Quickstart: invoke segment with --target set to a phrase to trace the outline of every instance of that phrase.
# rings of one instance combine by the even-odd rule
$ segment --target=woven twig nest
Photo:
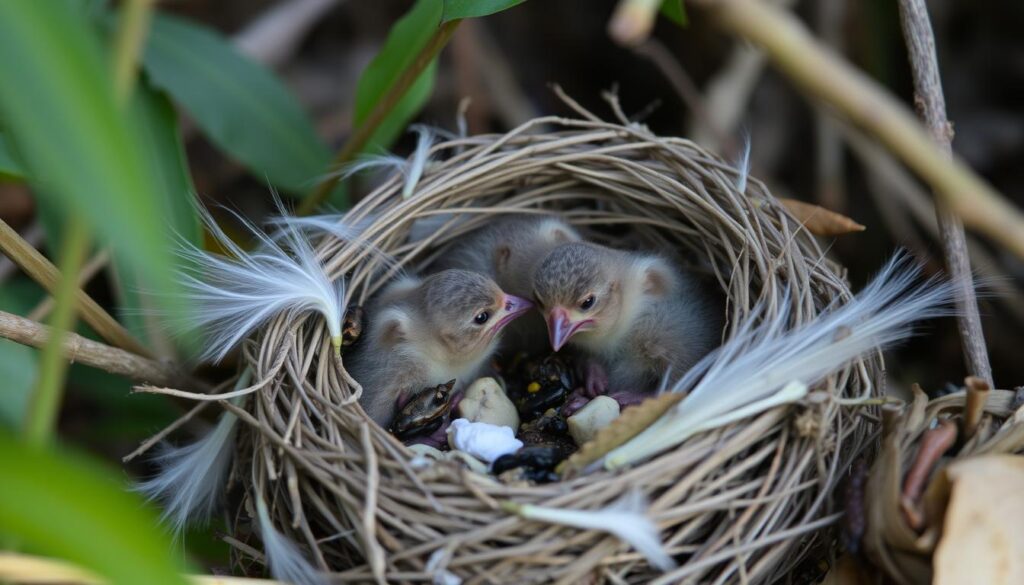
[[[868,443],[877,420],[868,409],[843,409],[830,399],[808,406],[775,408],[747,420],[696,435],[677,448],[622,472],[596,472],[549,485],[508,485],[453,461],[412,468],[413,453],[367,418],[356,401],[358,388],[334,356],[321,318],[290,320],[282,316],[244,346],[244,358],[263,387],[238,411],[248,425],[238,442],[234,475],[245,488],[234,526],[238,540],[246,540],[256,492],[268,503],[275,526],[306,549],[307,556],[343,581],[429,582],[448,571],[467,583],[732,581],[744,575],[751,582],[767,582],[796,568],[814,548],[832,543],[829,528],[839,517],[832,493],[854,456]],[[394,176],[359,203],[347,219],[365,222],[364,238],[408,268],[423,266],[464,234],[505,213],[557,214],[605,244],[656,247],[707,269],[729,297],[727,337],[760,300],[765,302],[767,319],[783,314],[781,304],[788,301],[791,327],[811,321],[824,306],[851,298],[841,271],[756,179],[739,193],[735,168],[686,139],[655,136],[639,124],[605,122],[579,109],[582,119],[540,118],[505,134],[454,139],[432,147],[433,159],[410,197],[402,198],[403,178]],[[642,557],[608,534],[537,523],[508,514],[503,502],[592,510],[612,503],[632,486],[645,492],[668,549],[681,567],[667,575],[650,568]],[[348,278],[348,302],[361,304],[392,276],[370,251],[328,237],[319,246],[332,278]],[[877,391],[881,377],[874,357],[837,371],[816,389],[849,398]],[[407,238],[417,219],[447,217],[439,229],[411,245]],[[255,552],[240,544],[241,557]]]

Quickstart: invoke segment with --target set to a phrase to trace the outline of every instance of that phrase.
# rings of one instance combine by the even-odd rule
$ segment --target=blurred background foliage
[[[143,29],[138,75],[126,104],[120,103],[114,79],[120,16],[131,3],[96,0],[12,0],[0,3],[0,218],[56,264],[71,222],[84,220],[92,237],[79,283],[157,359],[187,358],[188,345],[170,338],[152,311],[181,311],[139,291],[173,291],[173,238],[203,244],[194,205],[228,205],[257,220],[271,209],[270,187],[298,201],[314,192],[332,168],[332,160],[436,38],[440,23],[462,19],[443,52],[431,58],[356,152],[407,154],[414,142],[403,130],[415,120],[455,131],[460,100],[471,99],[464,115],[470,133],[506,131],[537,115],[569,113],[548,87],[556,82],[585,107],[611,117],[601,92],[616,87],[625,111],[660,134],[689,136],[734,158],[742,131],[753,137],[752,169],[776,194],[822,204],[869,226],[867,232],[826,243],[858,284],[898,245],[907,246],[935,271],[942,261],[919,184],[879,167],[877,147],[857,145],[746,47],[722,35],[677,0],[664,1],[651,40],[631,50],[607,37],[614,0],[424,0],[396,2],[343,2],[336,0],[181,0],[159,4]],[[57,449],[22,446],[16,438],[40,382],[40,351],[0,339],[1,426],[0,537],[16,548],[71,558],[121,583],[174,582],[181,561],[147,509],[124,487],[150,470],[140,461],[118,470],[120,457],[181,414],[181,407],[156,395],[129,395],[130,381],[72,364],[59,410]],[[937,0],[930,3],[949,110],[957,130],[954,149],[1018,206],[1024,203],[1024,40],[1024,4]],[[910,104],[911,82],[894,2],[887,0],[774,1],[792,8],[827,43]],[[974,241],[971,255],[1003,283],[1003,296],[985,299],[982,306],[996,382],[1024,381],[1019,349],[1024,343],[1024,264],[987,242]],[[899,352],[894,387],[917,381],[933,392],[963,377],[956,327],[950,320]],[[7,259],[0,259],[0,310],[45,321],[53,309],[48,293]],[[188,535],[184,554],[201,570],[227,566],[226,546],[216,540],[216,526]],[[342,209],[373,186],[372,175],[332,189],[327,203]],[[79,322],[77,333],[99,339],[95,329]],[[714,88],[725,85],[734,89],[721,101]],[[197,419],[186,428],[199,432],[208,423]]]

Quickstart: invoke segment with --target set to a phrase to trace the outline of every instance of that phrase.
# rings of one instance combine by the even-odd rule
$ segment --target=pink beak
[[[549,311],[547,322],[549,331],[549,336],[552,347],[555,351],[559,351],[573,334],[574,334],[584,322],[573,323],[569,317],[568,312],[564,309],[560,307],[555,307]]]
[[[534,306],[532,302],[524,298],[506,294],[505,296],[504,309],[506,312],[505,316],[496,324],[493,330],[496,333],[502,330],[506,325],[526,312]]]

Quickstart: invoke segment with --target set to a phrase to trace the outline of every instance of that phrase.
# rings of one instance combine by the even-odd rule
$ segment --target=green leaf
[[[7,179],[23,179],[25,176],[25,171],[4,135],[0,133],[0,177]]]
[[[354,121],[356,126],[362,123],[388,90],[423,49],[439,25],[444,7],[443,0],[417,0],[412,9],[393,25],[381,50],[365,69],[357,85],[355,101]],[[378,152],[389,147],[422,108],[431,95],[436,75],[436,58],[423,72],[375,131],[364,150],[368,152]]]
[[[165,91],[187,110],[208,137],[222,149],[247,166],[260,181],[264,179],[286,191],[297,193],[307,190],[326,170],[332,155],[316,134],[309,118],[286,87],[267,69],[243,56],[227,41],[212,30],[165,14],[156,14],[144,59],[145,68],[155,86]]]
[[[662,15],[679,26],[684,27],[688,25],[688,18],[683,5],[683,0],[663,0],[660,10]]]
[[[179,136],[176,112],[166,95],[153,89],[146,83],[140,83],[133,95],[132,107],[140,122],[138,130],[144,154],[157,174],[156,184],[162,216],[174,234],[202,249],[202,230],[194,202],[194,187],[188,170],[184,149]],[[122,316],[130,332],[157,350],[171,346],[166,334],[153,317],[152,297],[141,291],[154,291],[154,285],[146,281],[144,275],[129,263],[114,257],[115,279]]]
[[[499,12],[523,3],[526,0],[444,0],[443,23],[456,19],[486,16],[492,14]]]
[[[157,516],[138,498],[125,492],[111,477],[121,477],[119,470],[99,468],[84,458],[31,449],[14,441],[9,435],[0,434],[0,458],[4,467],[3,479],[0,483],[0,532],[40,552],[70,561],[94,572],[115,584],[127,585],[150,584],[184,585],[186,581],[180,574],[181,568],[172,558],[170,541],[157,530]]]
[[[172,292],[175,286],[170,273],[169,236],[159,201],[158,181],[145,156],[134,129],[139,124],[133,114],[118,107],[107,60],[95,31],[88,22],[78,17],[68,2],[0,2],[0,55],[4,55],[4,81],[0,86],[0,117],[5,120],[7,136],[25,165],[30,181],[46,205],[86,218],[94,233],[145,275],[156,289]]]

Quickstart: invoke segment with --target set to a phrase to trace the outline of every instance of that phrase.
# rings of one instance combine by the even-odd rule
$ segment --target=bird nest
[[[878,420],[871,408],[846,409],[833,400],[778,407],[732,424],[695,435],[672,450],[616,473],[602,470],[547,485],[510,484],[451,460],[422,465],[408,448],[366,416],[357,401],[361,390],[335,355],[322,319],[281,316],[243,345],[243,358],[261,387],[241,408],[228,405],[246,424],[237,442],[233,476],[241,492],[232,523],[237,560],[244,567],[261,558],[254,530],[257,494],[267,503],[274,526],[302,547],[305,555],[340,582],[354,581],[499,583],[660,582],[766,582],[816,564],[834,542],[832,527],[838,519],[834,490],[854,458],[872,441]],[[410,270],[430,263],[451,243],[505,213],[557,214],[601,243],[670,251],[713,276],[728,297],[726,339],[760,302],[767,309],[756,318],[786,318],[792,328],[813,320],[826,306],[852,298],[841,267],[827,260],[812,236],[754,179],[738,190],[739,172],[723,159],[682,138],[656,136],[639,124],[606,122],[577,107],[580,118],[541,117],[507,133],[456,138],[432,146],[431,159],[411,196],[403,197],[404,178],[394,175],[353,208],[346,218],[364,224],[363,238]],[[665,574],[649,566],[642,556],[609,534],[526,520],[509,512],[509,502],[588,511],[606,507],[630,489],[640,489],[650,500],[649,512],[679,568]],[[363,304],[395,271],[368,249],[327,237],[317,245],[331,278],[348,278],[348,303]],[[837,397],[863,396],[880,388],[880,362],[875,357],[850,363],[814,388]],[[433,217],[439,228],[409,243],[415,221]]]

